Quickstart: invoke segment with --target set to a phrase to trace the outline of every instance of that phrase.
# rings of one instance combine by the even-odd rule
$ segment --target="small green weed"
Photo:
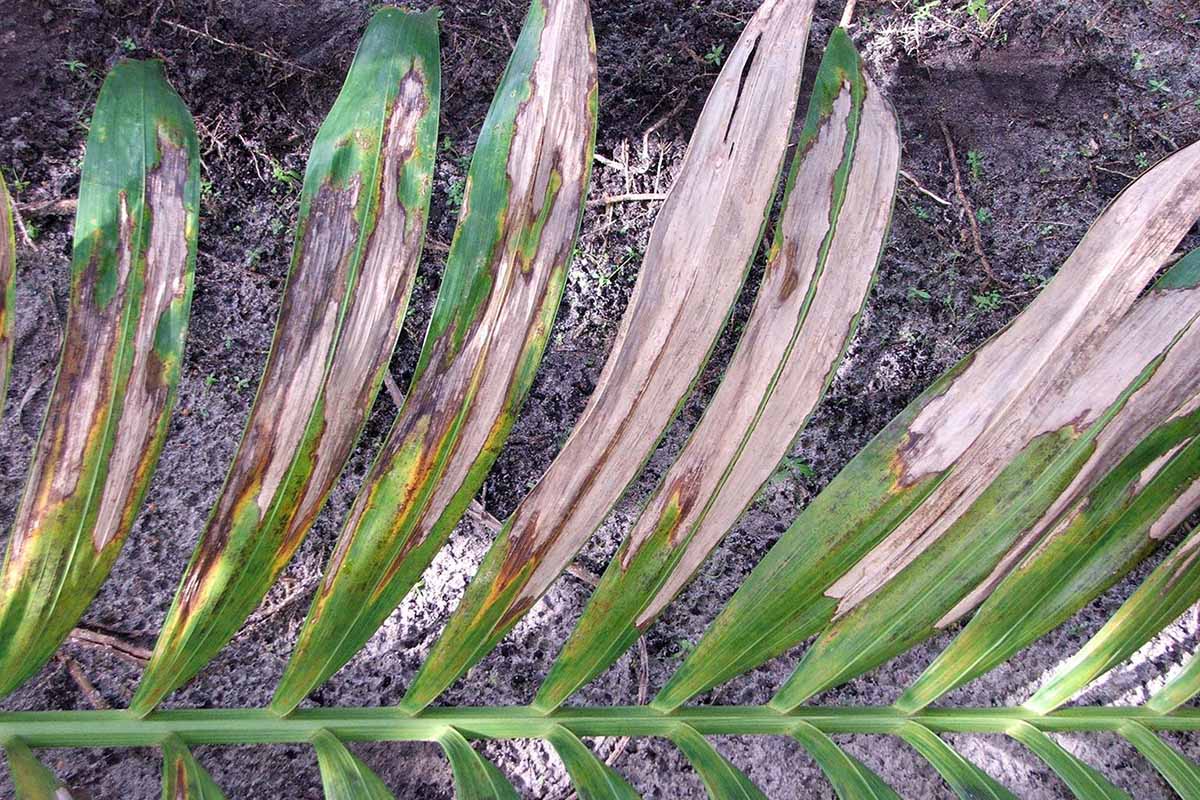
[[[979,181],[983,173],[983,165],[984,161],[982,155],[979,151],[973,149],[968,151],[967,155],[967,159],[969,170],[971,177],[974,181]]]
[[[976,20],[979,25],[984,25],[990,21],[991,17],[991,13],[987,4],[987,0],[968,0],[965,8],[966,12]]]
[[[972,296],[972,301],[975,307],[981,311],[986,312],[992,312],[997,310],[1001,305],[1004,299],[998,290],[993,290],[983,294],[976,294]]]

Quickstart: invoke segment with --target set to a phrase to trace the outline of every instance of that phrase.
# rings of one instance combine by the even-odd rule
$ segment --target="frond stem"
[[[801,720],[826,733],[894,733],[904,721],[915,721],[937,732],[1002,733],[1019,720],[1047,732],[1113,731],[1131,720],[1153,730],[1200,731],[1200,709],[1185,708],[1166,715],[1138,707],[1081,707],[1064,709],[1043,715],[1021,708],[929,708],[908,717],[893,707],[802,707],[787,715],[766,707],[734,706],[685,707],[667,715],[645,706],[565,708],[545,716],[523,705],[506,707],[435,707],[413,717],[396,708],[313,708],[300,710],[282,718],[265,709],[199,709],[159,711],[140,719],[127,711],[66,711],[0,712],[0,742],[19,739],[31,747],[154,746],[173,734],[190,745],[207,744],[223,745],[307,742],[321,728],[347,741],[400,741],[433,740],[450,725],[472,739],[539,738],[559,724],[580,736],[667,736],[682,722],[705,735],[787,735]]]

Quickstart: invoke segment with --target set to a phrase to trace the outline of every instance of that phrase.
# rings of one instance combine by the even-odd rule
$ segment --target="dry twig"
[[[251,47],[234,42],[223,40],[208,33],[171,20],[162,20],[166,25],[205,39],[221,46],[254,55],[260,58],[285,66],[296,71],[304,72],[311,75],[320,75],[317,71],[313,69],[263,51],[257,50]]]
[[[918,191],[942,206],[948,207],[952,204],[948,200],[933,192],[920,183],[917,178],[907,171],[902,169],[898,173],[912,184]]]
[[[666,200],[667,193],[626,193],[628,194],[610,195],[593,200],[588,201],[588,205],[594,207],[611,205],[629,202],[654,202]]]
[[[69,675],[76,684],[90,704],[96,710],[110,710],[111,706],[100,693],[84,672],[79,663],[67,656],[58,653],[57,659],[66,669]]]
[[[143,667],[150,661],[152,651],[111,635],[83,627],[75,627],[68,636],[68,641],[74,644],[102,649],[122,660],[135,666]]]
[[[949,156],[953,174],[953,180],[956,196],[966,213],[975,252],[986,274],[993,282],[1002,286],[1007,285],[996,276],[984,251],[980,232],[974,208],[967,197],[962,187],[961,175],[953,141],[947,126],[944,121],[939,123],[945,142]]]

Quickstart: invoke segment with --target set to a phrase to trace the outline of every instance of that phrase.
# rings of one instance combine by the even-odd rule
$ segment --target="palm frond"
[[[585,204],[597,119],[597,59],[586,0],[534,0],[479,137],[437,301],[407,397],[347,518],[270,709],[157,710],[158,703],[211,660],[267,592],[318,514],[353,449],[384,378],[416,274],[429,207],[440,98],[437,14],[378,10],[309,156],[290,273],[270,357],[243,439],[133,700],[132,711],[0,712],[0,737],[20,797],[63,799],[70,794],[29,748],[107,745],[160,748],[163,798],[224,797],[188,748],[206,744],[307,743],[315,749],[326,798],[393,798],[348,741],[424,741],[441,745],[461,799],[516,799],[514,784],[473,743],[490,739],[537,739],[554,749],[580,799],[638,798],[635,787],[584,743],[583,737],[661,736],[680,750],[714,800],[762,800],[766,795],[707,738],[729,734],[787,737],[816,762],[840,798],[897,798],[895,790],[833,737],[874,733],[908,744],[960,798],[1012,798],[1012,792],[953,747],[946,734],[1000,734],[1025,747],[1081,799],[1128,796],[1052,736],[1103,731],[1124,737],[1181,797],[1200,797],[1200,768],[1162,734],[1200,731],[1200,656],[1180,666],[1142,705],[1063,707],[1200,602],[1200,528],[1173,547],[1102,627],[1019,707],[935,706],[947,693],[1005,663],[1115,585],[1161,547],[1200,505],[1200,249],[1176,260],[1176,249],[1200,216],[1200,142],[1179,150],[1129,185],[1104,211],[1054,278],[1011,324],[935,382],[884,428],[797,516],[648,707],[573,707],[566,702],[651,626],[753,500],[820,402],[853,336],[885,242],[901,153],[897,121],[841,27],[829,37],[788,176],[779,189],[797,106],[813,0],[766,0],[725,62],[658,220],[625,318],[586,411],[546,473],[503,525],[465,597],[396,708],[299,708],[302,700],[351,658],[413,587],[481,487],[529,393],[556,314]],[[198,151],[190,117],[155,63],[124,62],[104,82],[91,127],[79,201],[68,328],[59,373],[0,577],[0,692],[13,691],[52,655],[101,585],[137,513],[167,428],[187,322],[197,230]],[[552,584],[636,478],[705,367],[773,216],[778,220],[761,284],[733,355],[699,423],[640,512],[531,706],[429,707],[439,694],[495,645]],[[810,699],[965,621],[953,640],[891,706],[806,706]],[[692,698],[813,638],[769,705],[687,705]],[[15,264],[10,199],[0,181],[0,381],[8,380]]]

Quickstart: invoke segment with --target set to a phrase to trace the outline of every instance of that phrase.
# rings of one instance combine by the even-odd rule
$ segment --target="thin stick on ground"
[[[659,202],[665,200],[668,195],[665,193],[627,193],[629,194],[611,195],[605,196],[588,202],[588,205],[594,207],[611,205],[630,202]]]
[[[944,121],[939,123],[946,145],[952,169],[955,194],[966,214],[974,249],[982,267],[991,281],[1002,286],[1007,285],[996,276],[985,253],[974,207],[967,197],[962,187],[961,175],[953,141],[947,125]]]
[[[917,178],[907,171],[902,169],[898,173],[913,185],[918,192],[925,195],[940,205],[950,208],[951,204],[948,200],[933,192],[923,185]]]
[[[224,47],[241,51],[292,69],[312,75],[320,75],[317,71],[299,64],[263,51],[257,50],[251,47],[234,42],[223,40],[208,33],[171,20],[163,20],[164,24],[207,40]]]
[[[79,663],[67,656],[59,654],[57,659],[66,669],[73,682],[77,685],[91,706],[96,710],[103,711],[110,710],[111,706],[100,693],[84,672]]]
[[[19,232],[23,242],[26,246],[32,249],[37,249],[37,245],[25,226],[20,210],[14,203],[12,206],[12,217],[16,230]]]
[[[402,408],[405,400],[404,395],[389,370],[384,376],[384,383],[387,390],[397,409]]]
[[[144,667],[150,659],[151,652],[147,649],[112,635],[82,627],[77,627],[69,633],[68,641],[74,644],[102,649],[134,666]]]
[[[851,25],[856,5],[856,0],[847,0],[839,25],[843,28],[847,28]]]

